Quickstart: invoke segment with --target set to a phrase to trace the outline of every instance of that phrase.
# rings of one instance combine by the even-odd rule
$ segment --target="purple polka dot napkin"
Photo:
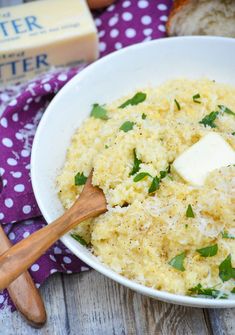
[[[37,205],[32,189],[30,175],[30,158],[32,143],[37,126],[47,106],[58,91],[76,74],[86,66],[85,64],[75,68],[51,71],[25,84],[20,84],[0,91],[0,221],[13,244],[28,236],[46,224]],[[98,29],[100,41],[99,45],[101,57],[109,53],[129,45],[163,37],[165,36],[165,25],[172,1],[168,0],[159,1],[155,0],[119,0],[105,10],[93,13],[96,25]],[[88,270],[87,266],[75,256],[59,241],[50,248],[29,270],[38,288],[49,275],[58,272],[70,273]],[[0,308],[9,305],[14,309],[6,291],[0,292]]]

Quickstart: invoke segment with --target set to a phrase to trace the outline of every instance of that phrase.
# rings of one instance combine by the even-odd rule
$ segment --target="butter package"
[[[17,82],[21,82],[47,70],[52,67],[74,66],[82,62],[91,62],[98,58],[98,40],[97,31],[89,9],[85,0],[42,0],[11,7],[7,7],[0,9],[0,85],[9,85]]]

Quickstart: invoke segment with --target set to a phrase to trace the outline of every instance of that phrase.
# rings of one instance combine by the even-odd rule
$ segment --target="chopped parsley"
[[[133,97],[129,99],[119,106],[119,108],[124,108],[129,105],[137,105],[142,102],[145,101],[147,95],[146,94],[146,93],[141,92],[137,92]]]
[[[195,218],[195,213],[194,215],[193,209],[191,205],[192,204],[189,204],[186,211],[186,217],[189,218]]]
[[[161,180],[166,177],[169,172],[170,174],[170,165],[166,170],[162,171],[160,171],[160,175],[159,177],[157,176],[154,177],[147,172],[141,172],[134,177],[133,181],[136,182],[140,181],[141,180],[147,176],[151,177],[152,178],[152,182],[149,188],[148,192],[149,194],[153,193],[157,190],[159,189]]]
[[[75,176],[75,184],[76,186],[83,185],[86,183],[87,179],[87,178],[83,173],[82,171],[82,173],[78,172]]]
[[[174,100],[174,101],[177,107],[178,111],[182,110],[181,109],[179,102],[175,99]]]
[[[235,286],[231,291],[231,293],[235,293]]]
[[[131,170],[130,175],[133,175],[137,173],[140,169],[140,164],[143,162],[137,158],[136,154],[136,150],[135,149],[133,150],[134,156],[134,161],[132,171]]]
[[[200,122],[199,120],[199,123],[204,125],[206,128],[206,126],[210,126],[211,128],[215,128],[216,126],[216,124],[214,122],[216,119],[219,113],[220,112],[214,111],[204,117]]]
[[[218,105],[219,109],[220,107],[221,112],[229,114],[235,116],[235,113],[227,107],[223,105]]]
[[[80,236],[74,233],[73,233],[69,235],[71,235],[71,237],[72,237],[81,244],[85,246],[87,246],[88,245],[86,241]]]
[[[109,148],[108,145],[105,145],[105,149],[108,149]]]
[[[163,171],[160,171],[160,178],[162,179],[166,177],[168,175],[169,171],[167,170]]]
[[[145,120],[147,116],[144,112],[142,115],[142,119]]]
[[[92,117],[104,120],[108,120],[107,111],[105,108],[96,103],[94,104],[93,105],[92,110],[90,116],[92,116]]]
[[[127,121],[126,122],[125,121],[119,129],[125,132],[127,132],[133,129],[134,123],[135,122]]]
[[[230,133],[234,136],[235,134],[235,132]]]
[[[150,194],[153,193],[157,190],[159,189],[160,185],[160,183],[161,179],[156,176],[156,178],[155,176],[152,180],[152,182],[148,190],[149,195]]]
[[[200,105],[201,101],[197,100],[201,98],[200,94],[198,93],[196,94],[192,97],[194,102],[197,103],[199,103]]]
[[[222,232],[222,238],[229,239],[235,239],[235,236],[230,234],[226,231]]]
[[[157,176],[153,178],[152,183],[148,191],[148,193],[154,193],[158,188],[159,190],[160,184],[160,183],[164,177],[165,178],[170,172],[170,164],[166,170],[160,171],[160,175],[159,177]]]
[[[225,259],[219,266],[219,276],[223,282],[230,280],[231,278],[235,278],[235,269],[233,268],[232,267],[231,258],[231,254],[229,254]]]
[[[200,283],[194,287],[189,289],[189,294],[192,295],[200,295],[209,296],[213,298],[226,299],[228,298],[228,295],[212,287],[213,288],[203,288],[201,284]]]
[[[216,255],[218,251],[218,245],[216,244],[211,246],[210,246],[195,250],[203,257],[211,257]]]
[[[138,174],[134,177],[133,181],[134,179],[134,182],[137,182],[141,180],[147,176],[153,177],[147,172],[142,172]]]
[[[180,271],[185,271],[184,265],[183,263],[186,256],[186,253],[184,252],[180,254],[171,259],[171,260],[167,263],[176,269]]]

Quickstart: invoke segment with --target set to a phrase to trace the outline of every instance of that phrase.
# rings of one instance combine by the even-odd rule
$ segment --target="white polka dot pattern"
[[[67,256],[63,257],[63,259],[64,263],[69,264],[71,263],[71,258]]]
[[[15,240],[15,236],[16,237],[14,232],[12,232],[9,234],[9,238],[11,241]]]
[[[24,206],[23,206],[22,210],[24,214],[26,214],[30,213],[31,210],[31,206],[30,205],[26,205]]]
[[[13,177],[18,179],[19,178],[22,176],[22,172],[18,172],[20,171],[16,172],[11,172],[11,173]]]
[[[129,29],[126,29],[125,33],[126,37],[131,38],[135,37],[136,33],[135,29],[131,28],[127,28]]]
[[[38,271],[39,269],[39,265],[38,264],[34,264],[31,266],[31,270],[34,272]]]
[[[4,203],[7,208],[12,208],[14,203],[12,199],[10,198],[6,198],[8,199],[5,199]]]
[[[13,146],[13,143],[11,139],[7,138],[3,138],[2,140],[2,144],[7,147],[10,148]]]
[[[55,93],[71,78],[86,65],[82,65],[76,68],[63,70],[57,70],[41,75],[37,79],[21,86],[12,87],[8,90],[0,89],[0,174],[1,178],[0,187],[0,224],[10,223],[5,226],[9,237],[13,243],[17,243],[20,239],[26,238],[46,223],[40,216],[40,212],[33,196],[30,178],[30,158],[32,143],[37,126],[46,107]],[[165,25],[172,0],[119,0],[105,10],[94,13],[95,21],[99,36],[99,48],[101,57],[113,51],[118,50],[134,43],[138,43],[165,36]],[[46,252],[36,263],[31,266],[31,273],[38,288],[47,275],[59,271],[70,273],[77,271],[85,271],[89,269],[84,264],[59,242]],[[0,295],[0,309],[6,298],[6,293]]]
[[[23,238],[27,238],[30,234],[31,233],[27,231],[23,233]]]
[[[8,126],[8,122],[6,118],[4,117],[2,117],[2,119],[0,121],[1,126],[5,128],[9,127]]]
[[[61,254],[62,252],[61,248],[60,248],[56,246],[54,249],[54,253],[57,254]]]
[[[148,7],[149,3],[147,0],[141,0],[139,1],[138,2],[138,7],[142,9]]]
[[[132,20],[133,16],[132,13],[128,12],[124,12],[122,15],[122,19],[125,21],[129,21]]]
[[[14,186],[15,193],[16,192],[23,192],[25,188],[26,187],[22,184],[18,184]]]
[[[105,55],[114,50],[118,50],[125,46],[138,42],[146,41],[165,36],[165,24],[171,1],[141,0],[120,0],[119,2],[109,7],[107,11],[95,19],[96,25],[99,31],[100,43],[99,49],[102,56]],[[147,27],[151,30],[146,30]]]

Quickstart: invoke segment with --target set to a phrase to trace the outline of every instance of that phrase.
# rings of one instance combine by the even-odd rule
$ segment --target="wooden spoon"
[[[81,194],[72,207],[62,216],[50,224],[34,233],[25,239],[16,244],[0,256],[0,290],[4,289],[30,266],[55,242],[66,233],[76,226],[79,223],[89,218],[97,216],[107,211],[107,206],[105,197],[102,190],[92,185],[92,174],[91,172]]]
[[[26,320],[29,323],[34,327],[38,328],[44,325],[47,318],[45,309],[43,301],[38,290],[35,286],[30,274],[26,271],[21,275],[7,287],[8,292],[14,304],[17,309]],[[0,254],[11,248],[12,244],[11,243],[0,225]]]

